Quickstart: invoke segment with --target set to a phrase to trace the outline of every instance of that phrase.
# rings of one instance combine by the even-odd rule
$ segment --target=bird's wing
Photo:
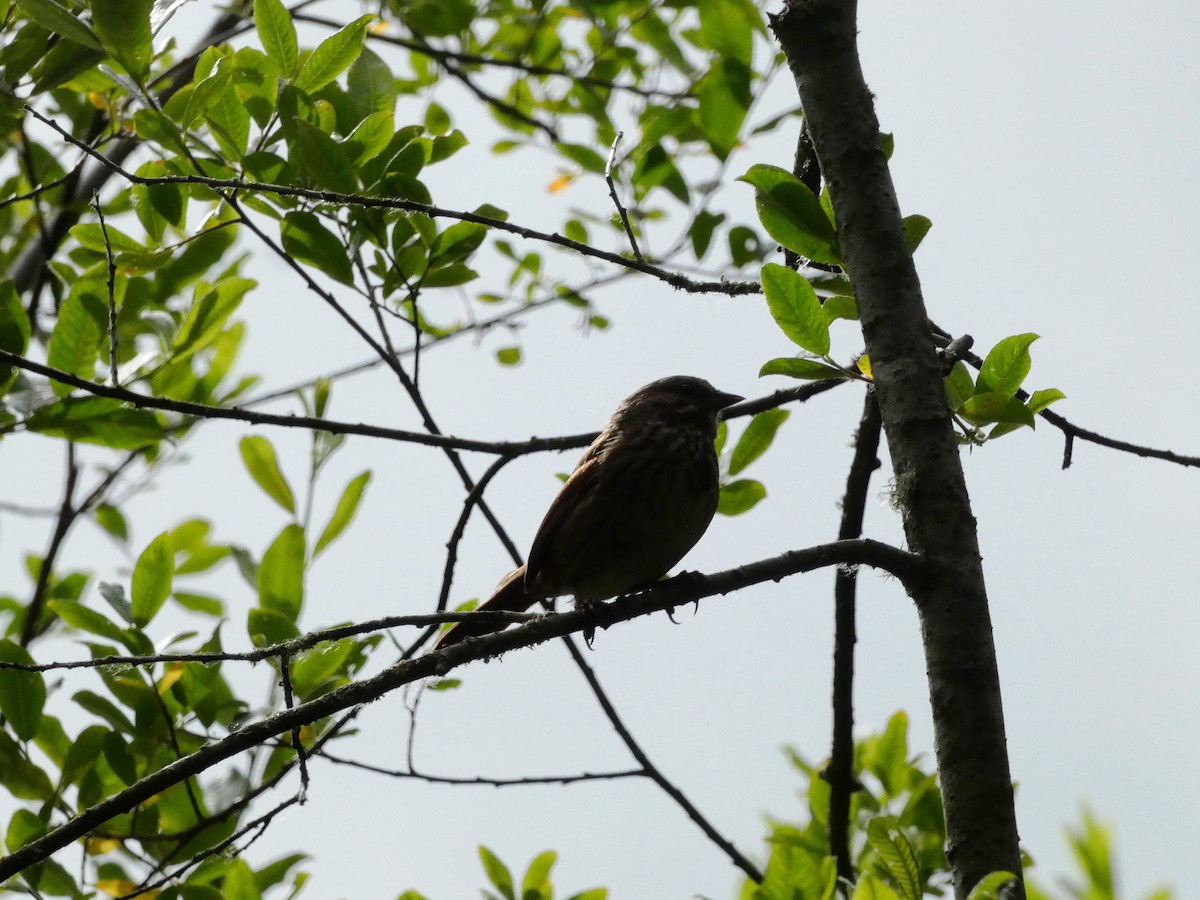
[[[551,556],[554,548],[563,546],[557,536],[570,526],[571,515],[580,509],[586,496],[596,489],[597,481],[597,472],[611,438],[605,432],[600,435],[588,449],[550,506],[534,538],[526,566],[525,582],[527,590],[536,587],[551,591],[563,586],[543,583],[543,574],[548,566],[553,567]]]

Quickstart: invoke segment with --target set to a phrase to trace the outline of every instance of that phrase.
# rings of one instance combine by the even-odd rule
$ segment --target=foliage
[[[0,659],[0,785],[19,804],[4,833],[9,853],[263,715],[319,698],[359,678],[383,643],[378,636],[345,636],[308,646],[287,644],[314,626],[306,612],[311,569],[349,529],[370,488],[371,471],[350,477],[331,506],[317,508],[317,486],[347,430],[329,422],[331,381],[319,378],[295,393],[312,433],[306,467],[281,457],[270,437],[255,432],[239,442],[241,465],[279,518],[255,548],[229,542],[217,524],[181,511],[174,527],[136,543],[125,502],[183,456],[189,438],[211,416],[253,420],[259,379],[238,360],[247,332],[238,314],[260,294],[253,255],[275,259],[420,400],[415,370],[398,361],[459,332],[503,333],[496,361],[517,366],[524,357],[515,322],[547,304],[573,308],[583,327],[606,328],[592,291],[636,270],[598,276],[586,258],[632,266],[623,224],[606,210],[570,209],[555,232],[537,232],[483,195],[470,210],[439,207],[429,184],[485,160],[521,173],[529,151],[551,154],[547,192],[612,175],[645,258],[639,271],[685,289],[753,293],[760,285],[731,279],[755,271],[772,316],[804,356],[769,360],[760,374],[870,380],[870,360],[846,367],[832,358],[831,324],[858,319],[827,194],[815,195],[786,170],[755,164],[741,179],[754,189],[760,223],[738,221],[717,195],[733,160],[754,137],[798,123],[794,109],[754,122],[751,115],[779,61],[751,0],[652,4],[517,0],[380,3],[374,14],[332,24],[275,0],[236,5],[192,48],[162,29],[177,4],[107,0],[0,0],[6,42],[0,49],[0,267],[0,349],[42,369],[0,363],[0,439],[49,441],[65,455],[66,493],[49,550],[26,557],[29,586],[6,587]],[[92,830],[84,864],[70,869],[52,858],[24,871],[10,887],[57,897],[161,891],[160,897],[246,897],[299,891],[306,879],[300,852],[256,867],[239,854],[294,798],[264,809],[264,798],[298,767],[297,745],[314,752],[344,733],[344,721],[326,718],[247,752],[225,775],[194,774]],[[883,792],[855,795],[865,884],[935,879],[944,867],[933,778],[912,768],[892,728],[859,754]],[[952,407],[971,428],[994,423],[996,437],[1062,395],[1049,390],[1018,400],[1031,341],[1011,337],[990,353],[975,383],[958,364],[946,379]],[[722,427],[722,514],[745,514],[767,495],[763,483],[742,475],[768,448],[789,414],[769,409],[753,417],[730,449]],[[92,519],[132,561],[132,570],[106,582],[65,562],[60,547],[79,520]],[[92,659],[130,653],[144,661],[96,666],[92,683],[41,671],[45,635],[78,638]],[[789,877],[812,844],[805,829],[778,825],[765,890]],[[205,594],[198,579],[221,565],[236,569],[252,602],[243,621],[237,598]],[[245,697],[229,669],[264,658],[279,683],[265,698]],[[542,854],[523,877],[522,896],[550,898],[553,854]],[[491,887],[504,898],[517,890],[507,867],[481,849]],[[819,266],[800,271],[769,262],[775,243]],[[930,220],[911,215],[904,223],[912,250],[927,233]],[[225,648],[245,644],[270,652],[231,659]]]
[[[54,693],[47,673],[9,668],[0,676],[0,785],[21,803],[5,834],[9,853],[258,716],[263,705],[230,678],[226,644],[261,647],[281,683],[264,701],[268,711],[316,699],[356,678],[380,643],[378,636],[349,636],[286,652],[277,648],[313,626],[305,614],[308,575],[330,545],[346,533],[370,488],[370,471],[352,477],[329,508],[314,502],[323,468],[346,438],[316,423],[306,470],[280,455],[268,434],[249,434],[240,443],[241,464],[280,518],[258,548],[223,541],[219,524],[188,515],[150,540],[135,542],[125,503],[182,455],[192,433],[220,411],[261,402],[238,358],[247,332],[238,315],[259,293],[249,256],[274,256],[385,364],[393,350],[388,328],[415,335],[427,347],[458,331],[479,327],[483,310],[509,334],[495,356],[505,366],[523,359],[513,320],[548,303],[576,308],[588,328],[608,326],[588,293],[600,279],[577,260],[627,243],[621,224],[606,213],[571,209],[557,234],[531,232],[484,196],[469,210],[443,210],[427,184],[430,171],[478,165],[486,142],[496,160],[513,162],[534,147],[558,160],[554,189],[605,176],[608,163],[651,267],[689,260],[717,277],[760,262],[771,249],[750,223],[738,223],[713,200],[728,161],[753,131],[764,134],[790,121],[791,111],[755,125],[747,116],[777,65],[760,13],[749,0],[641,7],[618,3],[383,3],[374,14],[337,24],[264,0],[228,12],[194,47],[166,21],[180,4],[103,0],[0,0],[5,40],[0,52],[0,151],[5,162],[0,198],[0,349],[50,367],[42,372],[0,364],[0,439],[50,439],[65,451],[69,476],[58,541],[46,553],[27,557],[29,588],[8,587],[0,663],[35,668],[45,634],[79,638],[92,658],[132,653],[147,662],[98,667],[94,683]],[[341,724],[327,718],[247,753],[224,777],[190,777],[91,832],[85,865],[72,872],[54,859],[22,872],[24,888],[55,896],[162,890],[162,896],[256,896],[274,887],[302,887],[301,854],[255,868],[237,855],[288,801],[264,812],[261,800],[297,766],[296,740],[313,750],[341,733]],[[131,556],[132,571],[100,581],[59,552],[77,521],[90,518]],[[772,411],[753,420],[725,460],[732,479],[764,452],[787,413]],[[241,622],[236,598],[206,593],[198,580],[220,566],[235,566],[253,603]],[[722,512],[745,512],[766,494],[760,482],[736,477],[722,491]],[[331,382],[318,379],[297,394],[309,420],[326,419]],[[549,896],[549,856],[529,869],[524,896]],[[158,654],[209,654],[209,661],[162,660]],[[463,96],[492,116],[484,125]],[[170,639],[162,636],[180,620],[189,625]]]
[[[821,768],[804,760],[795,750],[788,750],[792,763],[806,781],[802,793],[808,808],[807,821],[801,824],[772,821],[767,841],[768,861],[762,885],[746,879],[739,896],[743,900],[832,900],[840,895],[855,900],[919,900],[947,896],[951,879],[944,849],[945,835],[937,773],[928,770],[920,757],[909,757],[906,713],[893,714],[884,731],[855,742],[854,772],[862,787],[852,795],[850,829],[857,881],[851,885],[839,884],[834,858],[828,856],[830,788]],[[1117,896],[1113,876],[1114,860],[1108,830],[1084,809],[1080,830],[1067,829],[1067,836],[1079,873],[1062,879],[1060,891],[1049,892],[1032,884],[1026,870],[1027,891],[1031,900],[1111,900]],[[548,850],[531,861],[518,894],[511,871],[489,849],[478,848],[483,868],[492,889],[482,893],[492,900],[553,900],[549,874],[558,854]],[[994,873],[974,888],[968,900],[1000,900],[1011,874]],[[607,895],[603,887],[573,895],[569,900],[600,900]],[[1146,900],[1171,900],[1172,892],[1163,888],[1147,895]],[[422,900],[417,892],[407,892],[397,900]]]

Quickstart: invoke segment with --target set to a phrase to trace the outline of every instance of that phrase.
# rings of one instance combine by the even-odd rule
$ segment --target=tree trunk
[[[856,42],[856,3],[851,0],[785,0],[785,10],[770,23],[790,65],[832,201],[844,263],[855,290],[865,342],[877,387],[879,406],[895,473],[895,503],[902,513],[909,548],[929,563],[929,577],[910,586],[921,622],[947,828],[947,851],[959,899],[991,871],[1021,872],[998,674],[979,548],[956,440],[917,275],[907,246],[895,193],[879,138],[879,127],[858,60]],[[1024,896],[1023,885],[1012,896]]]

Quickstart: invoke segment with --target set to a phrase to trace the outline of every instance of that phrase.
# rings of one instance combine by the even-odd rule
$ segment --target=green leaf
[[[475,4],[470,0],[410,0],[404,7],[406,21],[426,37],[449,37],[465,30],[471,25],[476,13]]]
[[[333,514],[318,540],[313,551],[314,558],[321,553],[323,549],[337,539],[353,519],[372,475],[371,471],[364,471],[349,482],[344,489]]]
[[[285,527],[264,554],[258,573],[258,584],[259,602],[262,607],[283,614],[290,622],[295,622],[299,617],[303,602],[305,558],[305,531],[297,524],[292,523]]]
[[[0,712],[8,722],[16,736],[23,741],[32,740],[37,734],[46,698],[46,688],[41,673],[0,668]],[[0,640],[0,662],[31,665],[35,662],[25,648],[9,640]]]
[[[853,892],[848,900],[902,900],[901,896],[890,886],[875,876],[869,873],[864,873],[856,883]]]
[[[721,486],[719,502],[717,511],[722,515],[733,516],[739,515],[748,511],[766,497],[766,489],[759,481],[747,479],[740,479]]]
[[[395,132],[393,112],[389,110],[373,113],[364,118],[348,137],[344,146],[349,151],[353,146],[358,148],[350,162],[356,168],[376,157],[389,145]]]
[[[124,585],[100,582],[98,588],[101,595],[114,611],[128,624],[134,624],[132,605],[125,595]]]
[[[953,411],[958,411],[966,401],[975,394],[975,385],[969,370],[963,361],[957,361],[945,379],[948,404]]]
[[[895,818],[881,816],[873,819],[868,824],[867,835],[870,845],[876,851],[904,900],[921,900],[923,893],[923,885],[914,849]]]
[[[17,850],[45,834],[49,825],[31,810],[23,809],[17,809],[10,820],[5,839],[6,848],[11,852]]]
[[[750,67],[735,58],[718,56],[714,61],[710,69],[696,82],[694,90],[698,101],[701,130],[717,158],[723,161],[738,143],[740,130],[746,116],[751,98],[750,82],[752,73]]]
[[[607,163],[606,159],[590,147],[581,144],[559,143],[556,148],[567,158],[578,165],[583,170],[598,174],[602,174],[606,171]]]
[[[163,532],[150,543],[140,556],[135,566],[132,578],[131,599],[135,624],[140,627],[148,625],[170,594],[174,575],[174,556],[169,533]]]
[[[99,348],[106,335],[108,311],[106,289],[101,282],[90,280],[76,282],[60,309],[58,319],[50,339],[47,355],[48,365],[89,380],[94,377]],[[69,386],[58,382],[51,382],[55,392],[60,398],[74,389]]]
[[[1008,337],[997,343],[987,355],[981,368],[976,383],[976,391],[981,394],[990,393],[1015,394],[1031,368],[1030,345],[1039,338],[1037,334],[1027,333]]]
[[[384,113],[393,116],[397,94],[396,79],[387,63],[369,49],[365,49],[351,67],[347,79],[348,93],[356,108],[359,119],[364,119],[375,113]]]
[[[172,343],[171,355],[174,361],[184,359],[209,346],[218,338],[229,318],[238,307],[245,294],[257,282],[242,278],[227,278],[204,292],[195,300],[184,319]]]
[[[511,873],[503,863],[485,846],[479,845],[478,852],[486,874],[492,884],[506,900],[516,900]]]
[[[97,523],[108,533],[122,542],[128,542],[128,527],[123,515],[116,507],[106,503],[102,503],[96,506],[94,513]]]
[[[696,216],[688,230],[688,234],[691,241],[694,254],[698,262],[704,257],[708,250],[715,230],[726,218],[725,214],[715,214],[702,209]],[[586,242],[586,232],[584,238],[581,242]]]
[[[480,223],[458,222],[439,233],[430,250],[430,257],[432,265],[442,265],[466,259],[475,251],[486,237],[488,228]]]
[[[977,883],[970,891],[967,900],[1000,900],[1000,889],[1005,885],[1014,880],[1017,876],[1012,873],[1004,871],[997,871],[991,873]]]
[[[103,614],[74,602],[52,600],[46,605],[68,626],[123,644],[128,646],[128,636],[122,628],[106,618]]]
[[[851,321],[857,321],[859,317],[856,301],[852,296],[834,295],[825,298],[821,305],[830,324],[839,319],[843,319]]]
[[[239,445],[241,456],[249,474],[265,493],[290,513],[295,513],[295,503],[292,491],[280,468],[275,450],[267,438],[260,436],[247,436],[242,439]]]
[[[32,20],[47,29],[86,47],[98,50],[104,49],[97,37],[80,18],[75,12],[55,0],[17,0],[17,5],[21,7]]]
[[[820,302],[810,284],[800,275],[788,267],[772,263],[763,266],[761,275],[763,288],[771,314],[785,335],[799,346],[819,356],[826,356],[830,350],[829,323],[822,310]]]
[[[31,331],[28,316],[11,281],[0,282],[0,348],[10,353],[21,356],[26,352]],[[0,364],[0,398],[4,395],[15,380],[16,369],[11,366]]]
[[[300,166],[313,184],[319,187],[344,192],[352,192],[358,186],[343,148],[327,134],[312,124],[296,118],[293,122],[295,137],[291,144],[292,162]]]
[[[37,410],[24,423],[27,430],[55,437],[119,449],[132,450],[141,449],[157,443],[165,437],[164,428],[153,413],[147,410],[124,407],[120,401],[99,397],[88,397],[77,400],[63,400]]]
[[[298,51],[296,30],[290,15],[279,0],[254,0],[254,21],[262,45],[268,56],[278,64],[285,78],[291,78],[297,73]]]
[[[552,897],[550,878],[550,873],[557,860],[557,852],[547,850],[533,859],[528,867],[523,880],[522,897],[528,897],[531,893],[535,896]]]
[[[316,214],[308,212],[291,212],[286,215],[281,225],[282,244],[286,252],[298,260],[316,268],[343,284],[352,285],[354,281],[351,261],[341,240],[324,226]]]
[[[372,15],[363,15],[323,41],[311,54],[300,69],[295,81],[297,87],[310,94],[330,83],[354,63],[362,51],[367,25],[376,18]]]
[[[747,426],[732,452],[729,469],[729,476],[737,475],[763,454],[770,446],[778,429],[789,416],[789,411],[780,409],[771,409],[755,415]]]
[[[94,30],[106,50],[139,82],[148,72],[153,53],[150,14],[154,0],[90,0]]]
[[[248,611],[248,633],[254,646],[261,647],[279,643],[299,636],[300,632],[290,617],[276,610],[254,607]]]
[[[905,231],[907,246],[910,253],[914,253],[932,227],[932,221],[927,217],[920,215],[911,215],[904,218],[902,223]]]
[[[28,759],[19,746],[7,732],[0,730],[0,784],[17,799],[37,801],[42,804],[53,794],[54,788],[46,773]]]
[[[522,357],[521,348],[517,345],[498,349],[495,354],[498,362],[502,365],[507,366],[517,365],[520,361]]]
[[[1066,398],[1066,396],[1061,390],[1054,388],[1050,388],[1033,392],[1026,404],[1030,411],[1035,414],[1039,413],[1053,403]]]
[[[1034,415],[1029,408],[1014,396],[1003,393],[990,392],[976,394],[964,402],[958,410],[959,414],[974,424],[1010,423],[1035,427]]]
[[[759,377],[776,374],[804,380],[846,379],[850,376],[842,370],[816,360],[791,357],[771,359],[760,368]]]
[[[841,265],[841,258],[834,227],[817,199],[810,190],[791,173],[779,167],[757,164],[736,180],[752,184],[756,193],[756,206],[760,220],[770,236],[786,248],[810,260],[835,265]]]

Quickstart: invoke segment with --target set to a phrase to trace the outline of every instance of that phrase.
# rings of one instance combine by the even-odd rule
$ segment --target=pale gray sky
[[[931,317],[985,349],[1007,334],[1037,331],[1030,387],[1060,387],[1069,397],[1055,409],[1083,427],[1153,446],[1200,453],[1192,392],[1200,274],[1200,181],[1197,176],[1200,9],[1188,3],[1034,2],[994,5],[928,1],[860,4],[861,53],[883,128],[896,134],[893,172],[904,212],[928,214],[935,226],[917,256]],[[1200,611],[1195,600],[1195,536],[1200,530],[1197,473],[1077,442],[1073,469],[1061,472],[1062,436],[1044,423],[964,456],[988,575],[1023,846],[1040,862],[1033,875],[1044,885],[1067,865],[1062,831],[1085,802],[1114,827],[1121,881],[1133,897],[1162,882],[1189,889],[1191,813],[1200,793],[1192,749],[1200,739]],[[473,896],[484,881],[474,846],[483,842],[517,870],[547,847],[560,851],[556,882],[562,895],[604,883],[615,899],[733,897],[739,874],[662,793],[643,780],[553,788],[450,788],[391,780],[316,764],[307,807],[288,813],[251,851],[255,861],[298,848],[315,853],[309,897],[388,898],[411,886],[435,899]],[[702,603],[698,614],[638,621],[599,635],[590,660],[649,756],[745,854],[764,861],[764,817],[799,819],[798,780],[779,748],[788,743],[812,760],[828,753],[832,573],[816,573]],[[582,336],[567,310],[532,316],[521,334],[525,363],[501,370],[490,355],[506,338],[458,342],[423,359],[425,395],[445,431],[479,438],[518,438],[595,429],[629,391],[664,373],[692,373],[751,397],[782,385],[755,377],[762,360],[792,352],[758,300],[684,296],[646,278],[597,299],[613,329]],[[551,645],[465,670],[462,690],[422,701],[417,764],[435,774],[508,776],[618,769],[632,765],[563,650]],[[311,573],[305,626],[429,609],[436,595],[459,494],[450,469],[438,453],[354,437],[331,465],[317,502],[331,505],[345,480],[367,466],[376,472],[358,521]],[[862,395],[845,386],[793,411],[771,452],[750,472],[768,485],[769,499],[744,517],[717,520],[684,566],[709,571],[832,539]],[[138,549],[164,528],[197,514],[214,520],[217,538],[262,550],[285,522],[243,472],[236,449],[247,428],[218,422],[187,445],[191,460],[127,507]],[[900,588],[868,574],[862,580],[855,712],[862,730],[880,728],[896,708],[910,712],[914,751],[933,753],[917,618]],[[244,313],[250,330],[245,363],[279,385],[363,358],[363,350],[285,270],[265,262]],[[556,229],[565,203],[608,214],[602,185],[584,182],[549,200],[552,158],[533,152],[495,159],[478,138],[451,171],[429,173],[437,202],[461,209],[492,201],[532,228]],[[512,465],[488,492],[494,509],[524,548],[574,455],[531,458]],[[401,767],[408,719],[398,694],[366,708],[340,754]],[[45,457],[48,442],[19,439],[0,444],[5,496],[42,504],[56,498],[59,460]],[[417,424],[394,382],[375,373],[335,387],[333,416],[403,427]],[[493,536],[475,521],[464,543],[452,602],[487,593],[509,564]],[[20,554],[44,548],[44,537],[5,518],[0,538],[3,585],[23,585]],[[66,560],[114,581],[123,562],[92,528],[73,537]],[[793,135],[782,133],[739,152],[731,176],[758,162],[789,165]],[[228,590],[227,646],[241,646],[249,594],[228,571],[215,582]],[[872,536],[900,541],[899,521],[884,501],[885,470],[867,517]],[[301,481],[307,437],[268,429],[295,484]],[[796,102],[786,72],[770,95],[778,109]],[[731,183],[721,200],[750,210],[750,188]],[[833,352],[847,357],[861,345],[843,324]]]

